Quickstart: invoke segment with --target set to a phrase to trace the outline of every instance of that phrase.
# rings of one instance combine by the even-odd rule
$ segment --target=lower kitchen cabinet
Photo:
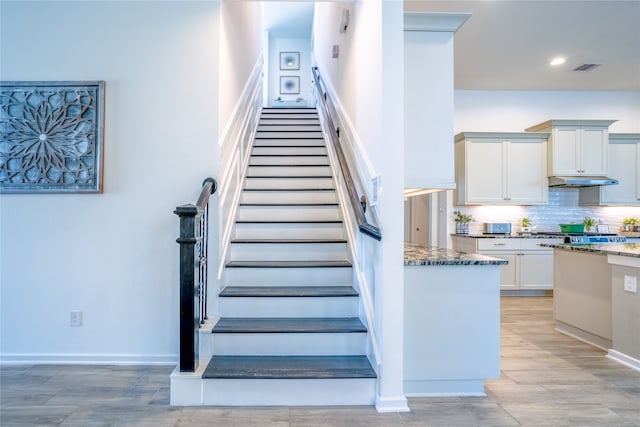
[[[500,275],[501,290],[545,290],[553,288],[553,248],[539,247],[539,243],[550,243],[554,244],[561,243],[562,239],[512,238],[490,238],[453,236],[453,249],[461,252],[474,253],[507,260],[509,264],[501,266]]]

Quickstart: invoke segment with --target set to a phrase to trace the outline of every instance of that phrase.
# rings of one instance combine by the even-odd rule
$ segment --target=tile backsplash
[[[525,215],[530,218],[537,231],[560,231],[559,224],[581,223],[585,217],[595,218],[601,224],[608,226],[610,232],[617,233],[621,231],[623,219],[627,217],[640,217],[640,207],[594,207],[578,206],[579,189],[573,188],[549,189],[549,201],[548,205],[532,206],[453,206],[453,210],[458,210],[472,215],[474,219],[470,224],[470,233],[475,234],[483,232],[483,222],[507,222],[512,224],[512,233],[520,230],[519,220]]]

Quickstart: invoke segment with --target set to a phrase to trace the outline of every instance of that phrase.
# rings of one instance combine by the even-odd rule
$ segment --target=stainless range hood
[[[618,180],[602,176],[554,176],[548,178],[549,183],[549,187],[588,187],[610,185],[615,185],[620,184]]]

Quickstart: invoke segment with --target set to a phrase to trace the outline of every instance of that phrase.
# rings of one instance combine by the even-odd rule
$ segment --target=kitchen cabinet
[[[455,196],[457,205],[493,204],[525,205],[544,204],[548,203],[548,184],[546,170],[548,133],[490,133],[466,132],[456,135],[455,142],[456,180],[457,186]]]
[[[500,273],[501,290],[547,290],[553,288],[553,248],[539,247],[540,243],[560,244],[563,239],[513,238],[480,238],[453,236],[453,249],[461,252],[474,253],[507,260],[509,264],[501,266]]]
[[[549,132],[548,161],[548,176],[571,176],[606,175],[608,171],[608,127],[616,120],[550,120],[525,129],[529,132]]]
[[[618,180],[620,184],[604,186],[580,188],[579,201],[580,205],[613,205],[640,206],[640,134],[609,134],[608,159],[609,176]]]

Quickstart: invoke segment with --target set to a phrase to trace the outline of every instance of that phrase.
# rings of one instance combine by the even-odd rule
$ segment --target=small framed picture
[[[280,76],[280,94],[300,94],[300,76]]]
[[[280,52],[280,70],[300,70],[300,52]]]

